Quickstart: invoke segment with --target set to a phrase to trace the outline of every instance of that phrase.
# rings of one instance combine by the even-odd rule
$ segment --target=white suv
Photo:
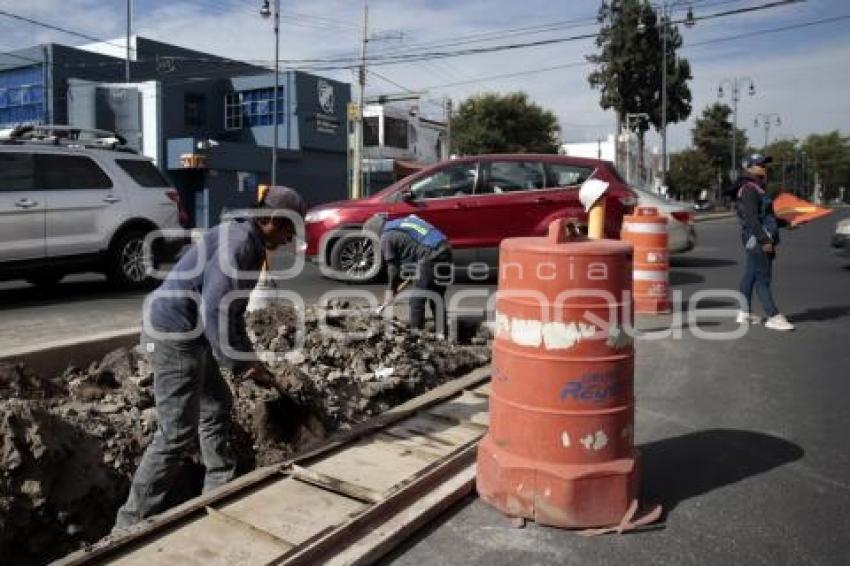
[[[105,273],[111,281],[124,288],[141,288],[151,283],[145,271],[144,242],[146,234],[158,229],[179,229],[181,217],[179,194],[166,180],[149,159],[123,147],[120,137],[105,138],[111,143],[104,143],[102,136],[89,143],[80,138],[79,130],[66,127],[50,127],[50,132],[34,136],[31,126],[27,136],[13,134],[0,135],[0,279],[25,279],[38,286],[53,285],[67,274],[93,271]]]

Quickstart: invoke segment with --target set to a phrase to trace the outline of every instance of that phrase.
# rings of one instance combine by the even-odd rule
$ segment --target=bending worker
[[[258,207],[260,211],[268,210],[268,215],[224,222],[208,231],[199,243],[192,246],[179,261],[161,285],[146,301],[144,330],[141,343],[153,366],[157,428],[134,475],[126,503],[119,509],[115,529],[125,528],[166,508],[168,494],[185,452],[199,439],[202,459],[205,467],[204,491],[221,486],[235,477],[235,461],[230,449],[229,435],[231,419],[232,395],[220,372],[219,364],[230,370],[236,379],[250,379],[262,385],[269,385],[274,379],[264,364],[258,360],[246,331],[244,314],[250,290],[254,287],[268,251],[292,240],[295,226],[285,211],[304,217],[306,204],[293,189],[271,186]],[[245,294],[232,300],[227,295],[235,290]]]
[[[388,222],[384,215],[376,214],[366,222],[364,229],[379,236],[381,246],[381,256],[387,267],[388,284],[384,304],[386,305],[392,302],[402,282],[402,275],[412,274],[411,278],[414,282],[414,294],[410,300],[410,326],[419,329],[424,328],[426,303],[430,305],[435,321],[435,332],[446,335],[447,329],[447,321],[445,299],[445,288],[448,281],[438,278],[440,266],[448,266],[451,270],[451,248],[445,235],[435,227],[415,215],[411,215]]]
[[[780,313],[775,303],[771,288],[773,262],[779,242],[779,227],[788,223],[775,215],[771,197],[766,193],[767,167],[772,158],[754,155],[746,159],[744,170],[739,178],[736,196],[736,209],[741,228],[741,237],[746,256],[746,264],[739,288],[746,302],[746,310],[739,312],[737,319],[738,323],[758,323],[762,320],[752,313],[752,297],[754,288],[766,316],[765,327],[773,330],[786,331],[794,330],[794,326]]]

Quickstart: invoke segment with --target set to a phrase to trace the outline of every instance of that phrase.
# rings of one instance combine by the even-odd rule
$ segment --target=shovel
[[[398,293],[405,289],[409,284],[411,280],[406,278],[398,287],[395,294],[391,300],[379,306],[375,312],[376,315],[381,315],[385,308],[389,306],[394,303]]]

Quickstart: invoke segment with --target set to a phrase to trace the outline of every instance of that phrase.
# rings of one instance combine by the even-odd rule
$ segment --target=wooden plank
[[[289,548],[265,536],[238,527],[213,516],[205,516],[165,534],[149,544],[135,548],[122,556],[112,558],[108,563],[123,566],[218,566],[267,564]]]
[[[479,385],[489,379],[490,367],[485,366],[477,369],[464,376],[441,385],[419,396],[393,408],[370,420],[355,426],[345,432],[336,434],[316,447],[280,464],[276,464],[257,469],[225,485],[175,507],[157,516],[148,519],[121,534],[105,539],[101,542],[68,555],[53,563],[58,566],[74,566],[99,562],[132,545],[141,543],[146,539],[150,539],[159,533],[166,532],[195,517],[207,506],[221,503],[255,487],[274,480],[286,466],[296,462],[303,463],[323,456],[357,439],[402,420],[421,410],[443,401],[468,389]]]
[[[265,537],[280,546],[285,550],[289,550],[296,545],[264,530],[252,524],[211,507],[207,507],[206,510],[208,515],[213,518],[224,522],[238,529],[244,530],[251,534],[261,537]]]
[[[410,442],[406,439],[395,438],[381,433],[376,433],[370,440],[372,444],[381,445],[385,445],[389,444],[402,450],[405,455],[409,454],[419,458],[424,461],[429,463],[438,460],[443,457],[441,454],[423,449]]]
[[[478,432],[486,432],[489,427],[486,425],[466,419],[464,416],[457,416],[451,413],[451,408],[444,413],[435,408],[433,412],[423,412],[422,416],[443,422],[452,424]]]
[[[426,469],[407,486],[391,493],[382,502],[367,507],[357,516],[308,544],[300,546],[279,557],[274,563],[288,566],[297,565],[311,566],[315,564],[324,564],[342,549],[350,545],[415,501],[421,498],[461,470],[474,462],[477,445],[471,444],[461,448],[447,458]]]
[[[473,492],[475,484],[476,470],[474,463],[465,468],[422,497],[352,544],[329,559],[324,566],[364,565],[373,564],[417,530],[423,527],[466,496]]]
[[[420,435],[430,440],[449,446],[458,446],[483,435],[483,429],[470,427],[431,418],[424,414],[420,414],[404,421],[386,431],[389,432],[405,432]]]
[[[487,398],[483,398],[475,395],[471,392],[467,391],[462,395],[451,400],[432,407],[427,410],[427,414],[433,414],[451,417],[459,421],[466,421],[486,427],[489,427],[489,403]]]
[[[301,544],[319,533],[344,522],[364,508],[364,504],[354,500],[290,478],[284,478],[220,508],[224,513],[256,526],[278,537],[296,544]]]
[[[326,458],[309,464],[309,469],[354,485],[365,487],[381,495],[427,466],[427,463],[405,451],[403,446],[396,446],[389,443],[379,446],[366,441],[353,445]]]
[[[375,503],[380,501],[384,498],[382,493],[364,486],[355,484],[345,480],[322,473],[313,468],[303,468],[297,465],[293,464],[289,472],[293,478],[328,490],[341,495],[360,501],[367,503]]]

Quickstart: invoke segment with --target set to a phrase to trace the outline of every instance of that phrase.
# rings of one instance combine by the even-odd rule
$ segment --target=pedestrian
[[[426,304],[430,306],[435,322],[435,332],[445,335],[447,331],[447,317],[445,301],[446,286],[452,277],[451,248],[445,235],[435,227],[413,214],[389,222],[383,214],[376,214],[366,222],[364,229],[380,237],[381,258],[387,267],[388,286],[385,294],[384,305],[390,304],[399,290],[403,275],[412,273],[414,293],[410,300],[410,327],[418,329],[424,328]]]
[[[772,198],[766,193],[767,166],[772,162],[772,158],[753,154],[744,161],[744,169],[736,184],[736,210],[741,229],[741,237],[746,256],[744,273],[740,282],[739,289],[745,300],[745,310],[738,312],[737,323],[760,323],[762,319],[752,313],[752,296],[755,289],[766,316],[765,327],[773,330],[786,331],[794,330],[794,326],[781,314],[776,306],[771,289],[773,263],[780,240],[779,227],[788,223],[776,217],[773,209]]]
[[[149,356],[154,376],[154,394],[158,425],[134,475],[127,500],[118,511],[115,528],[122,529],[166,509],[168,495],[184,455],[198,438],[205,471],[203,490],[207,491],[223,485],[235,477],[235,462],[230,449],[229,435],[231,420],[232,394],[220,371],[219,365],[229,369],[236,379],[249,379],[268,387],[274,379],[267,367],[258,359],[246,331],[244,316],[248,296],[229,299],[228,294],[234,291],[250,292],[255,285],[268,250],[273,250],[294,238],[294,223],[284,210],[304,217],[306,204],[294,190],[283,187],[271,187],[258,205],[257,215],[224,222],[209,230],[198,244],[193,245],[177,263],[161,285],[147,299],[141,345]]]

